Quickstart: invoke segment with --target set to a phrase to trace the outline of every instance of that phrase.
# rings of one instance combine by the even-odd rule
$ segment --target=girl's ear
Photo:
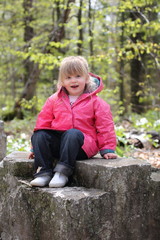
[[[61,80],[60,83],[61,86],[63,87],[64,82]]]

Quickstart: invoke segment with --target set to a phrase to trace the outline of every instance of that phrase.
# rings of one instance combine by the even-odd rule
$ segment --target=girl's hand
[[[103,158],[108,159],[116,159],[117,157],[118,156],[114,153],[107,153],[103,155]]]
[[[29,156],[27,157],[30,159],[34,159],[34,157],[35,157],[33,152],[30,152]]]

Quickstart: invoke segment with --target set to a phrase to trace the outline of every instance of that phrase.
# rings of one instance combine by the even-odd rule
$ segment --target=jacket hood
[[[101,78],[100,76],[99,78],[99,76],[92,73],[89,73],[90,77],[89,85],[88,83],[85,91],[85,93],[90,93],[92,96],[92,94],[96,94],[100,92],[100,90],[101,92],[104,86]]]

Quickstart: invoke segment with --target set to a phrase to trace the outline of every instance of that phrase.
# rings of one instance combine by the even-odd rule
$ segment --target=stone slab
[[[104,159],[100,158],[93,158],[93,159],[81,161],[78,161],[76,166],[75,173],[75,180],[77,185],[81,184],[80,185],[88,187],[94,187],[102,189],[106,191],[110,191],[110,187],[116,191],[117,193],[119,188],[119,187],[123,185],[128,185],[128,182],[132,182],[133,185],[135,185],[135,179],[143,179],[145,180],[150,179],[150,174],[154,171],[158,171],[155,169],[153,169],[149,163],[143,160],[131,158],[125,159],[127,158],[121,158],[109,160]],[[137,186],[132,186],[135,187]]]
[[[16,151],[6,156],[3,160],[3,166],[8,169],[9,173],[13,175],[18,177],[29,178],[33,177],[34,169],[34,163],[33,159],[28,159],[29,154],[28,152],[24,152]]]
[[[0,203],[0,231],[2,240],[13,240],[11,239],[21,240],[20,236],[23,236],[23,240],[42,240],[46,239],[61,240],[122,240],[159,240],[160,232],[160,170],[151,167],[149,163],[138,159],[128,159],[122,158],[114,160],[107,160],[98,158],[77,162],[73,182],[78,187],[66,187],[62,189],[36,188],[29,187],[29,178],[31,178],[33,169],[33,160],[28,160],[28,153],[20,152],[16,152],[4,158],[3,165],[0,169],[1,188]]]
[[[1,211],[1,218],[0,224],[1,228],[1,240],[10,240],[14,239],[19,240],[42,240],[46,239],[55,240],[57,239],[66,240],[70,239],[75,240],[90,239],[95,240],[102,239],[106,236],[108,240],[113,228],[112,219],[108,217],[111,216],[111,205],[109,195],[102,190],[81,188],[77,187],[66,187],[62,189],[36,188],[30,188],[20,183],[19,187],[10,189],[10,194],[8,194],[7,201],[2,203],[3,211]]]

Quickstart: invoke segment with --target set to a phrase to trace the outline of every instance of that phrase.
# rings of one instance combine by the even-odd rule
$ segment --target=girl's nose
[[[71,77],[71,81],[74,82],[76,82],[76,78],[75,77]]]

